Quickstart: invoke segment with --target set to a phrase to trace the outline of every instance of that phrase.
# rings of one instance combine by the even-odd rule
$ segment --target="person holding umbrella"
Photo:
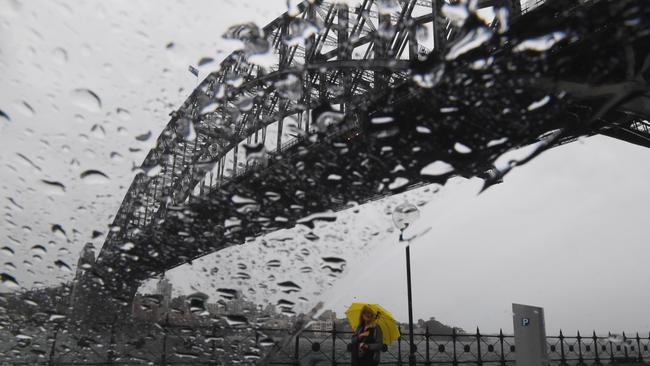
[[[351,326],[354,330],[349,349],[352,353],[352,366],[375,366],[380,363],[381,353],[384,349],[384,344],[390,344],[399,337],[399,330],[391,314],[380,306],[376,304],[355,303],[350,306],[346,313]]]

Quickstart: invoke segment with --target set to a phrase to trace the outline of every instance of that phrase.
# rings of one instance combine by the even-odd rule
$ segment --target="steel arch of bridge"
[[[227,153],[234,153],[232,176],[237,174],[237,155],[241,141],[256,142],[265,140],[267,126],[277,124],[277,146],[282,146],[283,118],[297,114],[300,127],[306,131],[314,128],[309,111],[325,102],[345,105],[341,108],[348,111],[363,102],[363,96],[399,82],[407,76],[408,60],[441,48],[454,36],[455,29],[451,22],[439,15],[441,2],[422,0],[400,0],[400,11],[389,14],[379,14],[374,0],[363,0],[358,7],[350,8],[346,4],[320,1],[303,1],[291,12],[287,12],[260,30],[252,23],[231,28],[227,36],[239,39],[255,50],[240,50],[229,55],[221,64],[220,70],[207,76],[177,111],[171,113],[172,118],[141,165],[145,169],[153,169],[159,173],[152,176],[142,173],[135,177],[112,223],[110,232],[98,260],[100,264],[111,257],[113,246],[122,244],[155,220],[163,218],[167,207],[183,203],[211,169],[215,171],[213,184],[218,185],[226,178],[225,166]],[[289,75],[299,76],[303,96],[296,101],[283,97],[273,83]],[[433,46],[428,49],[417,43],[416,28],[427,25],[433,29]],[[319,31],[291,47],[287,39],[310,27],[318,27]],[[258,56],[255,52],[272,55],[276,64],[266,68],[249,61]],[[236,104],[244,98],[252,99],[252,106],[243,112]],[[201,110],[215,102],[219,104],[209,113],[201,114]],[[381,36],[377,29],[393,29],[393,35]],[[482,6],[494,5],[494,1],[486,1]]]
[[[149,169],[156,174],[138,174],[126,195],[97,261],[99,266],[111,266],[126,254],[119,248],[139,234],[164,221],[169,210],[182,209],[185,202],[193,199],[192,191],[201,196],[215,188],[227,183],[241,173],[237,159],[242,142],[265,142],[267,128],[274,124],[277,131],[275,147],[278,151],[292,142],[282,138],[283,119],[295,115],[298,128],[306,132],[316,129],[309,111],[322,104],[340,105],[340,110],[353,118],[356,109],[362,109],[372,95],[396,87],[409,77],[409,60],[417,59],[419,53],[435,52],[443,55],[447,45],[460,35],[460,30],[440,15],[438,1],[400,0],[400,10],[390,14],[377,13],[373,0],[363,0],[359,7],[349,8],[344,5],[324,2],[304,2],[260,30],[251,24],[234,27],[226,34],[243,41],[245,48],[227,57],[220,70],[207,76],[178,110],[172,113],[172,118],[142,164],[145,170]],[[603,133],[632,142],[636,139],[650,145],[650,123],[640,119],[626,119],[624,124],[615,124],[593,133]],[[586,99],[613,90],[599,90],[568,82],[549,81],[545,87],[551,89],[560,87]],[[416,26],[430,25],[433,30],[432,50],[421,48],[416,37]],[[296,94],[292,95],[278,87],[278,81],[287,81],[290,75],[299,80]],[[314,25],[320,30],[292,46],[291,36]],[[508,6],[515,17],[521,9],[505,1],[480,1],[479,6],[497,5]],[[627,106],[627,112],[650,115],[647,104],[632,103]],[[273,66],[264,68],[251,61],[262,56],[274,58]],[[228,154],[233,156],[231,174],[225,170]],[[377,30],[391,28],[395,33],[382,33]],[[570,136],[556,143],[571,141],[574,137]],[[142,279],[143,273],[138,273],[135,279]]]

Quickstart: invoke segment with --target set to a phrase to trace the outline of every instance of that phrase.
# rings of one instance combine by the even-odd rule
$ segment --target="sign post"
[[[512,304],[515,342],[515,353],[516,365],[537,366],[548,366],[547,344],[543,308],[539,307],[517,304]]]

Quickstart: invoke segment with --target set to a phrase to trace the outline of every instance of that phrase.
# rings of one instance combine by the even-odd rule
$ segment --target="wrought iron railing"
[[[515,365],[516,348],[513,335],[506,335],[501,331],[496,334],[483,334],[477,329],[475,333],[459,333],[454,331],[450,334],[437,334],[426,331],[414,333],[414,341],[416,348],[416,364],[424,365]],[[547,336],[548,354],[551,365],[599,365],[610,363],[650,361],[650,337],[641,337],[638,333],[629,338],[625,333],[618,335],[597,336],[595,332],[588,336],[582,336],[579,332],[574,336],[568,336],[561,333],[557,336]],[[350,353],[346,351],[351,332],[330,331],[305,331],[294,339],[292,352],[287,352],[291,357],[276,357],[268,364],[279,365],[325,364],[332,365],[348,364],[350,360]],[[381,364],[392,365],[407,365],[409,353],[408,333],[403,333],[399,339],[382,353]]]
[[[0,365],[120,365],[124,364],[135,365],[223,365],[227,364],[262,365],[345,365],[351,362],[350,341],[352,331],[339,329],[297,331],[288,327],[260,327],[242,324],[233,327],[194,321],[186,324],[174,324],[167,321],[159,323],[143,323],[107,324],[101,327],[82,331],[62,325],[46,330],[40,326],[32,326],[33,334],[29,332],[30,327],[21,327],[21,336],[12,341],[8,332],[0,330],[4,350],[0,354]],[[426,329],[414,332],[416,365],[496,365],[515,365],[516,346],[514,336],[502,333],[462,332],[454,330],[445,334],[432,332]],[[569,336],[562,332],[555,336],[547,336],[549,364],[559,366],[580,365],[584,366],[626,363],[641,363],[650,361],[650,334],[642,337],[637,333],[632,336],[626,334],[597,336],[595,332],[585,335],[578,333]],[[381,365],[407,365],[410,347],[408,333],[404,332],[398,340],[384,349],[381,355]]]

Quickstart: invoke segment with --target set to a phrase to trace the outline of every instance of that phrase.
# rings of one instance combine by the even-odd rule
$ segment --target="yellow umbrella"
[[[378,304],[358,303],[352,303],[346,311],[346,315],[350,324],[352,329],[356,329],[359,325],[360,316],[364,307],[370,308],[376,314],[375,324],[380,327],[383,337],[383,343],[389,345],[399,338],[400,334],[398,326],[391,313]]]

